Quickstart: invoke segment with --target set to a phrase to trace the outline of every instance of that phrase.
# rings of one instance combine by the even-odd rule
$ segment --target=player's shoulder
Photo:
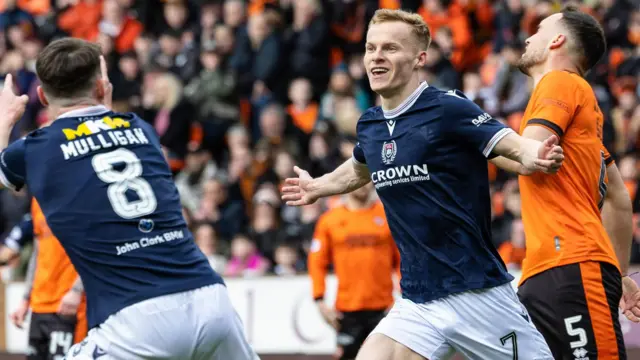
[[[384,120],[383,112],[381,106],[375,106],[369,108],[362,113],[358,121],[358,123],[362,123],[376,121]]]
[[[480,123],[490,120],[491,116],[487,113],[478,105],[468,98],[466,96],[462,91],[455,89],[445,91],[440,91],[437,98],[441,113],[445,116],[447,121],[454,119],[462,118],[466,119],[470,117],[474,118],[474,125],[476,121]]]
[[[554,70],[544,75],[538,84],[535,90],[542,91],[549,91],[555,93],[562,93],[560,92],[572,93],[578,90],[582,92],[586,89],[590,89],[589,83],[581,76],[575,73],[559,70]]]

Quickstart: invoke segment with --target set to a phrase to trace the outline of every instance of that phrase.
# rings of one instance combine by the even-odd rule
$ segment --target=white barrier
[[[290,353],[327,354],[333,353],[335,346],[335,332],[323,322],[312,299],[310,281],[305,275],[287,278],[267,277],[248,279],[226,279],[230,296],[236,309],[244,322],[247,337],[258,353],[265,354],[277,353],[282,354]],[[7,351],[14,353],[25,353],[27,346],[27,331],[16,328],[7,318],[6,322],[6,337]],[[24,283],[13,283],[6,286],[5,314],[10,314],[18,305],[24,290]],[[326,299],[331,302],[335,300],[336,279],[332,276],[327,279],[327,291]],[[520,272],[512,272],[516,279],[513,283],[515,287],[520,276]]]

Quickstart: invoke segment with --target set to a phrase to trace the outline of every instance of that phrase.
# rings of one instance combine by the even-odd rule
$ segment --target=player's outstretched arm
[[[310,176],[308,172],[296,166],[294,170],[298,176],[297,178],[289,178],[285,180],[285,185],[282,190],[282,200],[291,206],[299,206],[312,204],[320,198],[341,194],[349,193],[367,184],[370,180],[370,175],[366,166],[362,164],[357,164],[353,159],[349,159],[332,172],[315,179]]]
[[[502,138],[496,145],[493,150],[494,154],[499,155],[523,165],[524,169],[529,172],[540,171],[547,173],[554,173],[558,171],[564,159],[563,150],[558,144],[558,136],[552,135],[542,142],[524,137],[514,133],[510,133]]]

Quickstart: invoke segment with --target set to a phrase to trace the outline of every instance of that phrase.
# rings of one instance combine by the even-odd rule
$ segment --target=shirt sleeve
[[[14,251],[18,252],[29,242],[33,241],[33,224],[32,219],[30,214],[25,214],[19,223],[15,225],[8,235],[4,241],[4,245]]]
[[[353,159],[355,163],[360,165],[364,165],[366,164],[366,160],[364,154],[364,152],[358,141],[355,146],[353,150]]]
[[[463,141],[479,151],[487,158],[491,158],[493,149],[500,140],[513,131],[495,119],[474,103],[466,98],[462,93],[452,90],[442,95],[443,117],[444,125],[450,135],[453,135],[456,141]]]
[[[4,186],[12,189],[18,191],[24,186],[26,173],[25,164],[25,139],[21,138],[10,145],[0,153],[0,181]]]
[[[532,111],[525,121],[527,126],[532,125],[543,126],[552,131],[561,138],[570,124],[577,110],[577,106],[576,97],[581,90],[577,85],[572,75],[564,72],[553,72],[544,77],[537,86],[532,97]]]
[[[604,155],[604,159],[606,166],[608,166],[615,162],[613,158],[607,149],[604,145],[605,144],[601,144],[601,151],[602,151]]]
[[[326,288],[326,284],[325,280],[328,272],[328,267],[331,261],[331,249],[330,230],[326,220],[326,216],[321,216],[316,226],[308,257],[308,270],[312,283],[313,300],[319,300],[323,299]]]

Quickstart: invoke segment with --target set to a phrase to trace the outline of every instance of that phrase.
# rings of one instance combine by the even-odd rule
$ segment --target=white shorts
[[[153,359],[182,360],[252,360],[259,359],[246,339],[241,321],[230,301],[226,287],[217,284],[193,290],[154,298],[127,307],[111,316],[99,326],[89,331],[88,336],[69,350],[65,358],[69,360],[149,360]]]
[[[382,334],[409,348],[413,351],[430,360],[448,359],[457,351],[468,359],[497,360],[554,360],[543,337],[531,322],[524,306],[520,303],[514,290],[509,283],[494,288],[464,292],[422,304],[418,304],[406,299],[398,299],[389,313],[372,332]]]

